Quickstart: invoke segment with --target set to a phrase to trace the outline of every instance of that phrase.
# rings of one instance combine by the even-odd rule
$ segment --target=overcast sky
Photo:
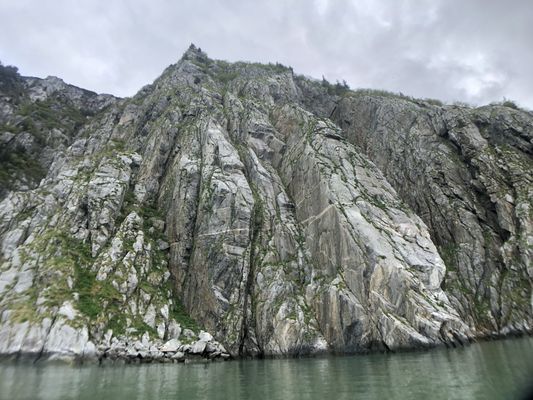
[[[192,41],[211,57],[231,61],[243,60],[281,63],[292,66],[296,72],[320,78],[324,75],[329,81],[346,80],[352,88],[379,88],[416,96],[437,98],[447,101],[457,100],[480,104],[509,98],[533,110],[533,0],[527,0],[286,0],[183,0],[0,0],[0,61],[17,66],[22,74],[43,77],[56,74],[67,82],[92,90],[123,96],[132,95],[145,84],[150,83],[170,64],[178,60]]]

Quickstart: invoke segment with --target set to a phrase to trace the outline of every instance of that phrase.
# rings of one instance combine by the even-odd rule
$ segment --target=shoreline
[[[0,364],[18,364],[39,366],[58,365],[68,365],[73,367],[86,366],[108,366],[154,364],[205,364],[232,361],[288,359],[307,359],[327,357],[337,357],[366,356],[380,354],[394,355],[400,353],[415,353],[430,352],[436,350],[452,350],[466,348],[473,344],[525,338],[533,338],[533,331],[515,332],[502,335],[488,334],[475,337],[468,342],[457,345],[442,344],[430,347],[421,347],[403,348],[395,350],[386,350],[370,349],[362,351],[350,352],[328,351],[321,351],[313,353],[260,355],[254,356],[250,355],[233,357],[228,353],[217,351],[203,351],[199,353],[191,352],[193,346],[189,344],[182,345],[184,351],[166,352],[159,356],[154,356],[147,354],[143,357],[142,352],[119,354],[112,356],[107,351],[90,357],[60,353],[30,353],[0,354]]]

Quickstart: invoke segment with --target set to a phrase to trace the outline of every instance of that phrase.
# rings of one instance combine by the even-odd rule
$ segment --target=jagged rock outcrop
[[[13,190],[26,190],[35,188],[45,176],[57,151],[67,148],[80,128],[88,119],[118,100],[110,95],[100,95],[65,83],[59,78],[50,76],[44,79],[20,76],[15,68],[0,66],[0,200]]]
[[[532,330],[531,289],[532,196],[531,171],[531,114],[494,107],[475,109],[443,107],[392,98],[359,94],[296,75],[284,66],[214,61],[193,45],[180,60],[130,100],[94,95],[52,79],[12,77],[18,84],[17,107],[3,88],[2,136],[7,131],[15,141],[26,132],[5,129],[16,125],[18,109],[41,108],[44,101],[60,122],[63,104],[86,114],[84,122],[63,131],[68,138],[58,146],[47,145],[38,149],[53,148],[53,157],[42,163],[44,179],[26,185],[6,183],[0,208],[0,354],[11,356],[179,361],[196,357],[260,356],[404,349],[463,344],[478,336]],[[40,125],[39,132],[52,135],[53,125]]]
[[[480,332],[503,334],[513,332],[523,332],[531,329],[532,311],[531,282],[533,253],[532,249],[533,161],[533,117],[532,113],[501,106],[487,106],[475,109],[451,106],[439,107],[400,99],[354,95],[344,97],[337,106],[332,117],[342,127],[346,138],[378,165],[400,196],[422,218],[429,228],[432,238],[447,265],[447,274],[443,285],[463,319]]]

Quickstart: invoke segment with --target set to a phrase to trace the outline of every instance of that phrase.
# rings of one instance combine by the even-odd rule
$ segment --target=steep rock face
[[[101,95],[66,84],[58,77],[48,77],[44,79],[20,76],[15,68],[0,66],[0,199],[4,198],[10,190],[28,190],[36,187],[45,176],[57,150],[64,149],[70,145],[74,136],[87,119],[101,111],[117,100],[111,95]]]
[[[488,334],[500,334],[528,331],[532,326],[531,262],[533,258],[532,247],[533,162],[533,122],[531,113],[500,106],[489,106],[473,109],[452,106],[440,107],[400,99],[352,95],[341,100],[331,117],[342,126],[346,139],[354,144],[377,164],[400,195],[427,224],[432,237],[447,265],[447,274],[443,286],[450,295],[456,308],[471,326]]]
[[[288,110],[285,105],[276,122],[287,143],[280,168],[282,176],[295,203],[296,215],[303,227],[304,245],[310,254],[312,280],[306,290],[327,340],[336,351],[356,351],[375,346],[384,346],[390,349],[431,346],[439,342],[451,342],[465,340],[466,329],[456,316],[440,286],[444,273],[444,266],[434,247],[422,222],[399,201],[396,194],[373,164],[355,152],[352,146],[342,140],[339,129],[330,122],[319,120],[301,110]]]
[[[343,92],[336,93],[322,83],[296,76],[286,66],[217,62],[192,46],[178,63],[167,68],[160,78],[130,99],[108,101],[104,110],[99,100],[69,87],[67,96],[73,107],[96,107],[99,111],[70,133],[69,142],[57,148],[43,180],[32,190],[12,190],[0,204],[1,265],[0,270],[0,354],[13,356],[107,358],[181,360],[189,356],[219,357],[251,355],[302,354],[327,351],[346,352],[456,345],[485,332],[477,309],[466,312],[471,299],[456,289],[465,275],[478,280],[478,268],[500,268],[494,252],[485,255],[494,264],[449,264],[444,246],[457,244],[451,237],[435,238],[435,225],[412,201],[416,191],[399,184],[403,175],[391,173],[396,141],[404,139],[390,132],[391,147],[371,140],[374,130],[363,130],[375,117]],[[510,267],[501,286],[495,287],[498,298],[522,299],[531,293],[530,280],[519,280],[525,293],[515,294],[516,275],[527,270],[527,258]],[[502,227],[525,240],[532,221],[516,218],[513,209],[501,203]],[[524,183],[512,200],[522,215],[529,213],[531,184],[525,169],[522,175],[510,166],[508,172]],[[521,136],[509,131],[509,141],[524,154],[517,162],[530,163],[528,126],[523,124]],[[531,312],[521,302],[519,311],[512,311],[515,330],[529,330]],[[453,125],[467,110],[450,110],[446,117],[436,109],[444,127]],[[496,158],[482,166],[504,172]],[[454,132],[458,142],[470,138],[460,127]],[[47,93],[24,86],[23,96]],[[505,179],[487,171],[485,179],[500,182]],[[408,175],[416,165],[396,163]],[[338,125],[328,118],[336,102],[340,102],[333,116]],[[494,117],[486,115],[485,123],[491,124]],[[411,157],[412,147],[403,150]]]

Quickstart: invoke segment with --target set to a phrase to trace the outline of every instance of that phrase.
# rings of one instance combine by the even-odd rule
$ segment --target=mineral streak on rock
[[[217,62],[192,45],[180,60],[132,98],[121,99],[76,88],[56,78],[28,78],[0,66],[0,355],[15,358],[149,362],[176,362],[248,356],[298,355],[328,352],[360,352],[463,345],[478,337],[526,333],[532,330],[533,226],[533,114],[497,105],[474,108],[446,106],[370,91],[350,91],[297,75],[284,65]]]

